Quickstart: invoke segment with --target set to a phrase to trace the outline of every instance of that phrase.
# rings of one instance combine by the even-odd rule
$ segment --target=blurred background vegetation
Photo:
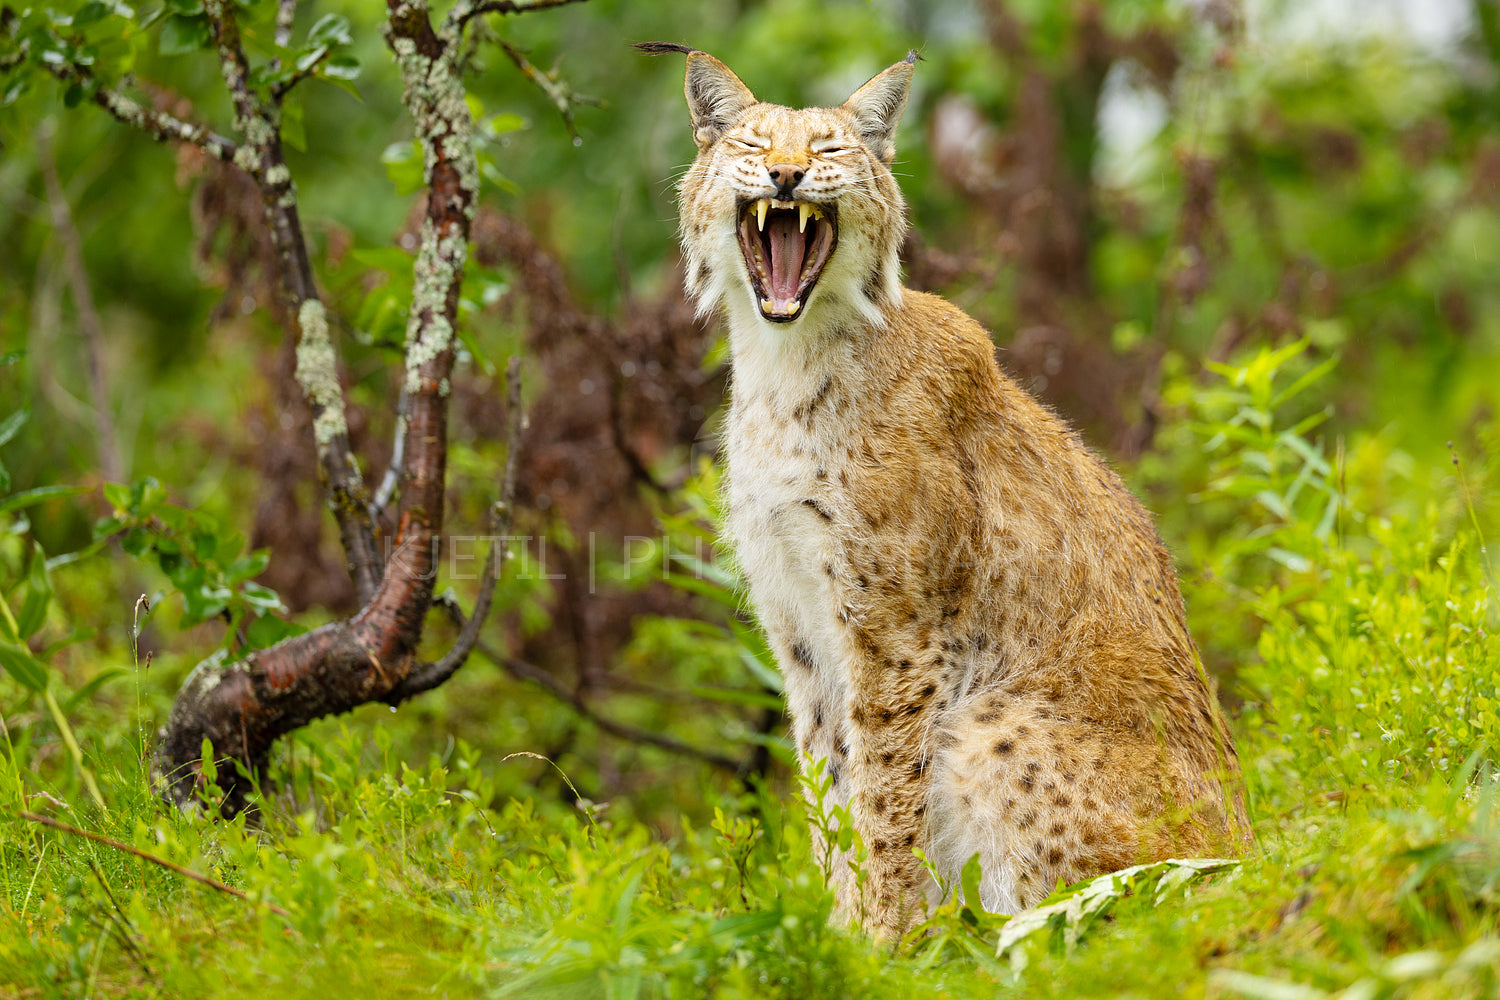
[[[374,706],[309,728],[283,750],[290,773],[344,738],[374,770],[436,757],[481,768],[489,801],[532,798],[550,810],[584,799],[668,838],[708,823],[713,805],[752,776],[785,791],[791,779],[776,677],[736,595],[732,561],[714,550],[716,441],[728,371],[719,329],[695,318],[680,294],[673,183],[692,158],[678,60],[642,58],[627,43],[666,38],[714,52],[765,101],[830,105],[913,47],[923,56],[898,140],[897,170],[911,208],[907,283],[946,294],[990,328],[1005,369],[1076,424],[1146,498],[1179,561],[1196,640],[1235,719],[1260,822],[1282,824],[1307,796],[1400,776],[1422,782],[1496,750],[1493,582],[1500,507],[1500,11],[1494,0],[1357,4],[1214,0],[710,0],[682,3],[590,2],[487,25],[585,103],[568,119],[495,48],[479,48],[468,82],[485,164],[451,437],[449,533],[480,535],[504,457],[503,358],[524,356],[532,425],[523,451],[519,553],[477,656],[451,683],[392,714]],[[0,513],[0,586],[17,609],[32,592],[49,595],[29,651],[46,666],[58,713],[15,673],[0,677],[0,713],[29,781],[65,800],[83,791],[66,718],[98,759],[141,760],[182,676],[214,649],[236,649],[352,611],[352,591],[318,491],[308,414],[291,375],[295,357],[270,311],[269,252],[254,187],[191,148],[156,145],[40,75],[20,86],[0,74],[0,420],[27,412],[0,448],[11,494],[56,485],[86,490]],[[288,102],[288,153],[321,285],[336,315],[354,444],[374,482],[389,459],[420,170],[375,6],[329,0],[298,12],[298,33],[329,12],[349,19],[358,78],[304,83]],[[113,15],[98,23],[147,100],[227,129],[231,117],[214,57],[154,28],[130,34]],[[1358,684],[1392,664],[1415,670],[1432,713],[1399,721],[1401,675],[1369,698]],[[442,580],[469,605],[478,562],[447,559]],[[517,749],[547,755],[573,782],[537,760],[501,760]],[[448,554],[483,555],[481,544],[455,537]],[[136,520],[144,498],[171,523]]]

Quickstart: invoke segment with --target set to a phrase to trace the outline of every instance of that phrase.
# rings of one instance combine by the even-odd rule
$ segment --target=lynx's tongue
[[[835,205],[797,201],[758,199],[742,204],[738,233],[747,273],[761,316],[772,323],[790,323],[799,316],[834,251],[837,241]]]
[[[771,263],[768,290],[775,312],[787,312],[798,293],[806,249],[806,240],[803,232],[799,230],[797,216],[792,213],[777,212],[766,223],[765,238],[770,250]]]

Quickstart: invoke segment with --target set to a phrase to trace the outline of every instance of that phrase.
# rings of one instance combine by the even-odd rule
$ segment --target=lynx
[[[704,52],[671,43],[644,43],[643,49],[687,55],[685,91],[698,156],[680,184],[681,232],[689,291],[703,311],[723,309],[732,353],[732,389],[726,436],[728,525],[758,614],[781,665],[796,744],[804,764],[824,760],[832,803],[846,809],[864,846],[862,883],[842,855],[830,871],[841,911],[882,937],[901,935],[942,892],[915,847],[950,886],[976,853],[982,870],[978,903],[991,912],[1014,913],[1039,901],[1057,884],[1172,855],[1238,849],[1249,840],[1236,753],[1189,636],[1174,567],[1145,508],[1067,426],[1001,372],[987,332],[942,298],[902,288],[897,255],[906,229],[904,201],[891,173],[893,134],[906,102],[917,55],[886,68],[836,108],[793,109],[760,102],[726,65]]]

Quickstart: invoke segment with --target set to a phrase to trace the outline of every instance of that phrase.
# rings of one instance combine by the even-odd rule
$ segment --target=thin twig
[[[245,892],[121,841],[99,834],[77,828],[40,814],[24,811],[19,813],[21,818],[70,834],[78,836],[130,854],[174,872],[189,879],[249,902],[250,898]],[[276,904],[262,899],[262,903],[270,912],[291,920],[292,914]]]
[[[571,691],[563,683],[541,668],[515,657],[504,655],[482,642],[476,645],[476,651],[499,666],[516,679],[536,683],[603,731],[630,742],[649,745],[683,756],[692,757],[734,774],[739,774],[742,766],[741,762],[716,752],[691,745],[649,730],[641,729],[600,714],[579,693]],[[450,608],[450,617],[455,609]]]
[[[472,18],[493,13],[507,15],[524,13],[578,3],[587,0],[531,0],[525,3],[514,0],[478,0],[479,2],[461,3],[452,10],[448,17],[448,24],[461,30]]]
[[[577,104],[596,106],[602,104],[600,100],[573,92],[567,84],[554,79],[550,75],[539,70],[526,58],[519,48],[504,39],[499,39],[498,44],[525,77],[541,90],[557,108],[570,135],[577,140],[578,136],[574,121],[573,106]]]
[[[298,84],[309,77],[314,75],[323,62],[332,52],[331,46],[324,45],[319,48],[317,55],[308,65],[297,70],[292,77],[273,86],[271,92],[272,99],[278,104],[282,102],[287,94]]]
[[[170,114],[149,108],[116,89],[103,86],[88,68],[75,63],[49,64],[45,67],[64,83],[76,83],[92,89],[91,100],[121,122],[143,130],[158,141],[182,141],[196,146],[215,159],[232,163],[239,148],[234,141],[216,133],[204,125],[185,121]]]
[[[389,465],[370,503],[370,516],[372,521],[377,521],[392,501],[405,463],[405,447],[408,404],[408,389],[403,382],[399,397],[393,439],[392,453]]]

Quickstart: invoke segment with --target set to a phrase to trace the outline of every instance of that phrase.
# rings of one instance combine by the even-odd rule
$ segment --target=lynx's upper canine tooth
[[[757,219],[758,230],[763,232],[766,216],[771,203],[766,199],[759,199],[756,203],[755,208]]]
[[[814,214],[814,210],[811,205],[805,202],[798,203],[799,221],[799,232],[805,233],[807,222],[810,215]]]

